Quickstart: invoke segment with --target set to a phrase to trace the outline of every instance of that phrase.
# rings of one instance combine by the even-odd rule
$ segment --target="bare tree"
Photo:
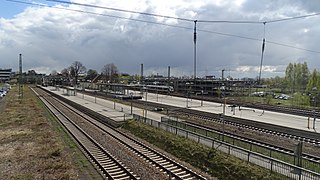
[[[74,77],[75,83],[74,81],[74,85],[77,85],[77,81],[78,81],[79,74],[84,73],[86,72],[86,68],[81,62],[77,61],[76,61],[74,62],[73,62],[71,66],[70,65],[69,70],[71,77]]]
[[[116,82],[116,81],[118,74],[118,68],[112,63],[110,64],[103,65],[105,66],[102,68],[102,74],[104,75],[106,83],[107,82],[109,81],[110,83],[115,82]]]
[[[70,73],[69,75],[69,68],[64,68],[61,72],[62,76],[67,77],[69,77]]]

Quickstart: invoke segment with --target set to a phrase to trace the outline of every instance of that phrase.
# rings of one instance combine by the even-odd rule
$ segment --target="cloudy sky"
[[[140,63],[144,64],[146,75],[155,74],[167,75],[167,66],[171,66],[171,74],[177,76],[193,76],[193,20],[244,21],[257,21],[261,22],[306,15],[320,12],[320,1],[314,0],[172,0],[70,0],[74,3],[80,3],[156,14],[188,19],[192,21],[186,21],[169,18],[157,17],[90,7],[39,0],[19,0],[23,2],[43,4],[40,6],[0,0],[0,68],[12,68],[15,72],[18,68],[19,53],[23,55],[23,67],[24,71],[32,69],[39,73],[49,73],[55,70],[59,72],[64,68],[69,66],[75,61],[80,61],[89,69],[94,69],[100,72],[104,64],[114,63],[122,73],[140,74]],[[197,76],[213,75],[219,78],[222,68],[226,70],[227,75],[238,78],[247,77],[257,78],[260,62],[262,41],[264,34],[264,23],[246,24],[197,22]],[[318,44],[320,40],[320,15],[304,18],[265,24],[265,35],[266,41],[262,77],[283,76],[286,66],[290,63],[307,62],[310,69],[319,69],[320,63],[320,48]],[[128,20],[114,16],[133,19],[142,21]]]

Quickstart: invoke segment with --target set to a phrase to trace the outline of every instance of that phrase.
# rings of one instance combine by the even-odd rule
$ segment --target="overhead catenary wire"
[[[194,30],[194,28],[190,27],[175,25],[157,22],[139,19],[123,17],[114,15],[111,15],[93,12],[81,10],[77,10],[63,7],[55,6],[51,6],[46,4],[42,4],[17,0],[6,0],[6,1],[18,3],[22,4],[26,4],[34,6],[45,7],[76,12],[94,15],[108,17],[112,18],[116,18],[146,23],[151,24],[160,25],[170,27],[183,29],[190,30]],[[253,41],[257,41],[261,42],[261,39],[252,37],[243,36],[232,34],[219,32],[197,28],[197,32],[202,32],[219,35],[223,36],[232,37],[250,40]],[[298,49],[298,50],[307,51],[313,53],[319,53],[320,55],[320,51],[311,50],[281,43],[267,40],[264,42],[272,44],[289,48]]]
[[[124,12],[137,14],[150,16],[166,18],[180,20],[184,21],[193,22],[196,20],[194,19],[182,18],[178,17],[163,15],[151,13],[142,12],[138,11],[128,10],[103,6],[88,4],[72,2],[60,0],[46,0],[46,1],[63,3],[66,4],[70,4],[82,6],[97,8],[110,10]],[[260,21],[254,21],[250,20],[244,21],[246,20],[200,20],[202,19],[197,20],[197,22],[202,23],[224,23],[243,24],[262,24],[273,23],[277,22],[293,20],[298,19],[302,19],[308,17],[316,16],[320,15],[320,11],[319,13],[316,13],[298,16],[285,18],[272,20]]]
[[[136,14],[151,16],[164,18],[180,20],[184,21],[193,22],[194,22],[194,20],[185,18],[174,17],[172,16],[162,15],[151,13],[142,12],[130,10],[128,10],[117,8],[107,7],[95,5],[80,3],[66,1],[58,0],[45,0],[47,1],[56,2],[60,3],[76,5],[88,7],[104,9],[109,10],[123,12],[131,13]]]
[[[292,20],[301,19],[309,17],[318,16],[320,15],[320,11],[319,13],[315,13],[311,14],[298,16],[285,18],[273,20],[265,21],[267,23],[274,23],[279,22]]]

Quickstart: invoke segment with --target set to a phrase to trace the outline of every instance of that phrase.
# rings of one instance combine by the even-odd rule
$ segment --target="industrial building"
[[[12,69],[0,69],[0,82],[7,82],[11,80],[12,74]]]

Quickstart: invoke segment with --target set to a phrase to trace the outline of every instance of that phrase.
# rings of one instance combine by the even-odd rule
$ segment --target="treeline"
[[[276,76],[278,77],[268,78],[264,79],[264,84],[266,84],[270,86],[270,87],[279,88],[286,92],[290,93],[294,93],[298,92],[303,93],[313,93],[318,91],[316,90],[320,90],[320,74],[315,68],[311,73],[306,62],[303,63],[289,63],[287,67],[286,66],[285,76],[283,77]]]

